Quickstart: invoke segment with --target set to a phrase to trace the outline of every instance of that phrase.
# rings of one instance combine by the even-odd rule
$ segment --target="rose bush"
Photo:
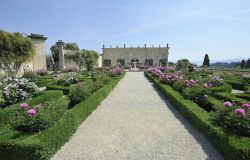
[[[29,105],[25,103],[20,103],[19,108],[16,112],[15,117],[12,118],[10,122],[11,125],[14,130],[22,132],[36,132],[47,129],[48,128],[55,124],[60,118],[67,110],[67,103],[68,105],[66,98],[61,98],[56,100],[54,99],[51,101],[40,104],[33,106],[29,106]]]
[[[243,136],[250,137],[250,105],[249,103],[245,103],[241,105],[243,106],[232,105],[234,104],[230,102],[224,102],[225,109],[222,110],[213,115],[213,120],[215,124],[221,127],[228,132]]]

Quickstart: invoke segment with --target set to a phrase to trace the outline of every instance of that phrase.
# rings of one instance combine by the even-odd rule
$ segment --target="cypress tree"
[[[241,69],[245,68],[245,61],[244,58],[241,62]]]
[[[210,62],[208,54],[205,54],[204,61],[203,62],[203,66],[208,66],[209,67],[210,66]]]
[[[246,63],[245,68],[250,68],[250,58],[249,58]]]

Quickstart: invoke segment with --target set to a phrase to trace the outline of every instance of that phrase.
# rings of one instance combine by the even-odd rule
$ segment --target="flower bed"
[[[6,78],[3,83],[2,97],[3,100],[2,101],[0,105],[0,106],[5,107],[6,107],[9,105],[14,104],[21,101],[28,99],[30,99],[34,96],[38,95],[39,90],[38,89],[37,85],[34,83],[25,78],[20,78],[12,77],[10,78]]]
[[[51,127],[47,129],[31,135],[18,135],[18,136],[13,133],[7,134],[9,130],[8,131],[8,126],[1,127],[1,130],[4,135],[0,135],[0,159],[11,159],[15,160],[32,159],[34,160],[39,159],[48,159],[66,142],[67,142],[77,129],[80,124],[84,121],[109,93],[124,75],[124,73],[121,75],[111,79],[106,85],[95,92],[83,101],[75,106],[63,115],[58,122],[57,122]]]
[[[205,134],[219,151],[223,154],[225,159],[234,160],[239,159],[244,160],[248,160],[250,156],[250,138],[236,135],[226,132],[221,128],[216,126],[211,119],[211,115],[206,111],[200,107],[195,103],[189,100],[186,100],[180,93],[175,91],[169,86],[165,84],[160,83],[158,79],[149,74],[150,73],[145,72],[145,76],[154,83],[156,87],[160,90],[163,95],[170,100],[181,113],[201,131]]]

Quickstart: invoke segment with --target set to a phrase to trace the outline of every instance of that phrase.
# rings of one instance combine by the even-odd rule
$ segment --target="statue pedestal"
[[[136,71],[137,69],[136,64],[138,63],[136,62],[132,62],[133,64],[133,70]]]

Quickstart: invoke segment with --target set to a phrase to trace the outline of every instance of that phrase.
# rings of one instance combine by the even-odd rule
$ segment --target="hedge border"
[[[35,160],[48,159],[65,143],[66,143],[75,132],[80,125],[98,106],[108,95],[120,80],[120,79],[124,77],[125,73],[120,76],[116,77],[109,81],[106,85],[95,92],[89,97],[87,99],[76,105],[63,116],[57,123],[57,124],[47,130],[38,133],[30,137],[30,140],[33,140],[32,144],[29,140],[13,141],[14,140],[8,141],[0,142],[0,159],[7,160],[7,159],[20,160],[26,160],[30,159]]]
[[[214,126],[210,118],[209,113],[204,110],[195,103],[189,100],[185,100],[183,96],[179,93],[173,90],[170,86],[163,84],[159,83],[159,80],[152,77],[151,77],[149,73],[144,72],[145,76],[146,77],[151,81],[153,82],[157,89],[159,89],[162,94],[167,98],[170,100],[170,101],[176,108],[178,110],[195,126],[205,135],[224,157],[225,159],[232,160],[249,160],[250,156],[250,138],[233,135],[227,133],[222,130],[221,128]]]
[[[238,105],[242,105],[242,104],[247,102],[247,100],[240,98],[239,98],[235,95],[231,93],[225,92],[217,92],[219,93],[215,93],[214,95],[217,99],[225,101],[232,101],[236,103]]]
[[[47,85],[46,88],[48,90],[61,90],[62,91],[64,95],[68,95],[69,93],[69,87],[65,87],[57,85]]]
[[[233,80],[226,80],[226,82],[230,84],[232,87],[232,88],[241,90],[245,90],[244,89],[247,85],[241,82],[240,82]]]

